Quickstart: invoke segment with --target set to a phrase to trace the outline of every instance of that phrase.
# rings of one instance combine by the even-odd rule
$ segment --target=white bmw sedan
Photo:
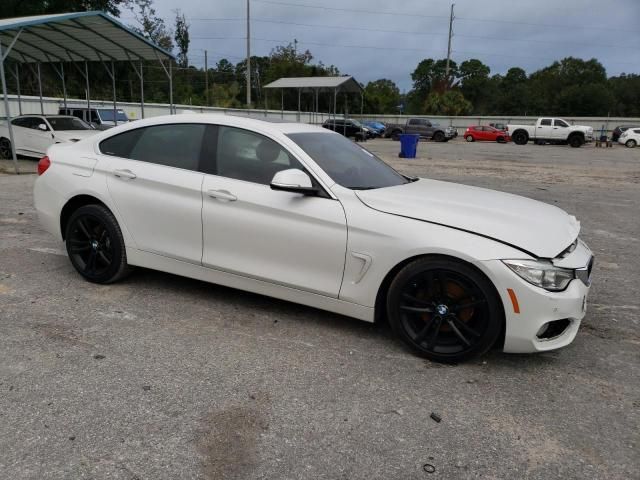
[[[90,282],[107,283],[121,279],[137,265],[296,302],[372,322],[386,317],[397,335],[416,352],[435,361],[458,362],[482,354],[495,345],[507,352],[547,351],[569,344],[575,337],[586,307],[594,256],[579,236],[579,221],[558,208],[526,198],[474,187],[401,175],[370,152],[338,134],[319,127],[231,116],[189,114],[153,118],[117,127],[73,144],[52,146],[39,165],[34,194],[36,209],[43,226],[65,244],[72,265]]]
[[[49,146],[59,143],[75,142],[96,134],[97,130],[78,118],[72,116],[54,115],[26,115],[13,118],[11,122],[14,136],[16,154],[38,158],[45,154]],[[7,123],[0,124],[0,158],[11,158],[11,145]]]

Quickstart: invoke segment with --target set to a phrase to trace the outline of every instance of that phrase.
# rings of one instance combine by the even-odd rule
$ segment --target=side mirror
[[[48,129],[46,125],[47,124],[42,123],[38,125],[38,129],[42,131],[47,131]]]
[[[277,172],[272,179],[270,186],[272,190],[277,190],[284,191],[306,195],[318,195],[318,189],[314,187],[308,174],[298,169],[288,169]]]

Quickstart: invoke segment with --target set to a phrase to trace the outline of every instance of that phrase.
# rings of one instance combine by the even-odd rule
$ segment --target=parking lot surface
[[[378,139],[365,145],[404,173],[508,191],[558,205],[582,220],[582,235],[597,257],[587,316],[574,343],[563,350],[536,355],[507,355],[495,350],[477,361],[446,367],[414,357],[383,325],[373,325],[294,304],[140,268],[127,280],[107,287],[86,283],[73,270],[61,246],[39,227],[32,204],[33,175],[0,175],[0,478],[23,479],[224,479],[419,479],[432,478],[637,479],[640,471],[640,214],[640,149],[487,144],[456,142],[442,144],[420,142],[417,159],[398,159],[399,143]],[[443,419],[438,423],[429,417],[434,412]]]

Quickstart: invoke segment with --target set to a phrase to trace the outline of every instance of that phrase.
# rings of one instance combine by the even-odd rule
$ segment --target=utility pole
[[[246,66],[246,84],[247,82],[246,91],[246,98],[247,108],[251,108],[251,75],[250,52],[250,0],[247,0],[247,17],[246,21],[247,35],[247,42],[246,47],[247,51]]]
[[[454,13],[454,8],[455,4],[453,2],[451,5],[450,20],[449,25],[448,48],[447,52],[446,71],[445,75],[448,82],[450,70],[451,48],[453,32],[453,22],[455,18]]]
[[[206,106],[210,106],[209,99],[209,84],[208,79],[209,81],[208,74],[208,54],[207,50],[204,51],[204,55],[205,61],[204,59],[205,71],[205,88]]]

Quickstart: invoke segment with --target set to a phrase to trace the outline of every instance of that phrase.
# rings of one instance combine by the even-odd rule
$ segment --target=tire
[[[494,345],[501,333],[504,322],[504,315],[499,297],[490,281],[482,274],[467,264],[451,259],[435,257],[418,259],[410,263],[399,272],[391,283],[387,296],[387,313],[392,330],[402,340],[417,354],[433,361],[445,363],[457,363],[482,355]]]
[[[637,142],[635,140],[631,139],[625,143],[626,148],[627,147],[630,148],[634,148],[637,146]]]
[[[0,159],[12,159],[11,143],[9,139],[2,137],[4,138],[0,138]]]
[[[570,137],[569,137],[568,141],[569,145],[573,148],[577,148],[581,147],[584,143],[584,139],[579,135],[574,135]]]
[[[465,140],[468,142],[474,142],[474,139],[472,135],[469,135],[465,137]]]
[[[80,207],[71,216],[67,224],[65,237],[67,253],[74,268],[87,280],[94,283],[105,284],[112,283],[123,278],[130,273],[132,269],[127,263],[125,244],[120,228],[114,215],[103,205],[94,204]]]
[[[438,131],[434,133],[432,139],[436,142],[444,142],[445,140],[445,135],[443,132],[439,131]]]
[[[529,139],[528,135],[526,132],[522,131],[517,131],[512,135],[512,139],[515,144],[520,145],[524,145],[528,143]]]
[[[501,137],[497,137],[496,141],[498,142],[496,143],[506,143],[505,139],[504,138],[504,137],[499,136]]]
[[[398,130],[391,132],[391,136],[392,140],[397,141],[401,140],[400,139],[400,135],[402,132]]]

